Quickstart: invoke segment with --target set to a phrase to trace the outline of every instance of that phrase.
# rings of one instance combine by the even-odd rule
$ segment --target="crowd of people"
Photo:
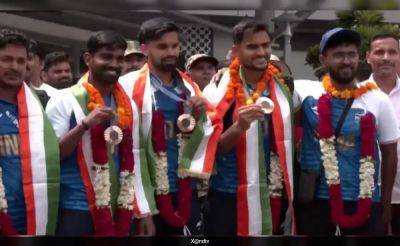
[[[400,119],[400,54],[399,37],[388,33],[377,34],[370,42],[365,58],[373,71],[366,81],[357,80],[361,40],[360,34],[350,29],[335,28],[323,33],[320,43],[320,59],[324,73],[320,81],[298,80],[292,76],[287,64],[271,53],[272,39],[265,24],[245,19],[233,27],[232,46],[225,65],[208,54],[195,54],[187,60],[184,72],[177,68],[181,39],[178,24],[160,16],[143,22],[136,41],[127,40],[116,31],[104,30],[93,33],[88,40],[83,60],[88,69],[78,81],[73,81],[70,56],[63,52],[53,52],[45,56],[38,51],[38,43],[16,30],[0,29],[0,235],[112,236],[195,235],[218,236],[307,235],[400,235],[400,179],[398,162],[400,133],[398,123]]]

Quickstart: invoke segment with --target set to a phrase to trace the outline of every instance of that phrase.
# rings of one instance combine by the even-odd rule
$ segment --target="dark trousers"
[[[400,204],[392,204],[392,218],[391,223],[392,235],[400,236]]]
[[[76,210],[64,209],[60,209],[59,212],[57,225],[56,236],[90,236],[94,235],[95,231],[94,232],[94,227],[91,215],[89,211]],[[134,219],[131,225],[129,233],[130,236],[135,236],[136,232],[138,220]]]
[[[222,192],[210,189],[208,195],[208,207],[204,217],[205,231],[206,236],[237,236],[237,198],[236,194]]]
[[[197,190],[192,190],[191,203],[191,216],[187,225],[187,226],[190,231],[192,235],[200,235],[200,213],[201,209],[200,208],[200,204],[197,193]],[[183,227],[175,227],[171,226],[164,221],[159,215],[154,215],[154,221],[156,228],[156,235],[162,236],[173,235],[183,235]],[[178,200],[178,196],[177,192],[173,192],[175,193],[171,193],[172,200],[174,208],[177,208]]]
[[[299,235],[310,235],[314,236],[329,235],[334,235],[336,231],[336,226],[331,221],[331,210],[330,201],[328,200],[316,199],[307,204],[296,204],[297,231]],[[341,229],[341,235],[359,235],[380,236],[384,235],[384,226],[381,219],[383,209],[381,203],[373,203],[372,206],[370,217],[363,226],[351,229]],[[354,214],[357,209],[357,202],[349,201],[344,201],[344,206],[345,214]]]
[[[237,194],[222,192],[211,189],[210,188],[208,196],[208,204],[207,208],[205,212],[205,236],[237,236]],[[280,224],[284,223],[287,207],[288,209],[288,203],[287,199],[283,199],[282,204],[282,208],[280,216]],[[279,228],[276,233],[279,235],[283,235],[283,228]]]
[[[87,236],[94,235],[94,228],[92,219],[91,215],[89,211],[79,210],[64,209],[60,208],[59,210],[57,226],[56,233],[57,236]]]

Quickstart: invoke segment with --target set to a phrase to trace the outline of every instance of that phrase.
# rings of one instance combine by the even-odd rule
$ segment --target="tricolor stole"
[[[214,107],[208,103],[207,113],[201,116],[189,140],[182,153],[182,157],[179,161],[178,173],[180,177],[191,176],[201,178],[209,178],[212,172],[218,140],[222,130],[221,120],[217,115]],[[150,80],[150,71],[146,63],[141,70],[129,74],[120,78],[120,82],[126,93],[131,95],[137,106],[139,111],[140,127],[140,134],[139,148],[144,150],[148,159],[148,171],[150,175],[153,186],[155,185],[155,162],[153,158],[153,150],[151,137],[152,107],[152,98],[151,100],[152,90]],[[187,76],[183,72],[178,71],[183,81],[185,88],[190,92],[190,96],[203,95],[197,85]]]
[[[271,208],[270,207],[269,192],[267,184],[267,174],[265,168],[265,156],[263,142],[263,134],[259,121],[254,121],[246,132],[240,138],[236,148],[236,153],[238,164],[237,218],[237,235],[242,236],[265,235],[272,234]],[[287,88],[283,85],[274,76],[269,83],[270,97],[275,105],[274,111],[272,113],[272,121],[277,152],[283,174],[287,195],[289,202],[288,219],[291,219],[291,225],[286,225],[286,233],[293,233],[294,228],[293,193],[293,153],[294,149],[293,136],[293,104],[291,96]],[[225,98],[228,85],[231,81],[228,69],[223,75],[218,85],[211,84],[209,89],[205,90],[205,96],[217,109],[217,114],[222,118],[234,102]],[[233,121],[237,120],[238,114],[238,109],[236,106],[233,116]]]
[[[60,186],[60,164],[58,142],[54,131],[38,99],[24,82],[17,95],[18,107],[19,138],[21,166],[23,189],[26,207],[27,229],[26,235],[55,235],[58,211]]]
[[[86,131],[83,135],[81,140],[78,145],[77,152],[78,150],[78,164],[80,172],[84,185],[86,193],[89,209],[92,215],[95,216],[95,209],[96,209],[94,188],[93,185],[95,174],[94,170],[92,168],[93,160],[91,142],[90,131]],[[83,76],[77,84],[70,88],[72,96],[67,99],[73,110],[77,123],[80,123],[89,113],[88,106],[89,96],[86,89],[82,85],[84,78]],[[135,162],[134,171],[135,186],[134,187],[135,193],[133,202],[134,215],[137,217],[141,217],[149,214],[149,203],[143,191],[143,187],[140,183],[142,179],[140,169],[136,167],[137,163]],[[119,171],[117,170],[110,152],[109,150],[110,177],[111,183],[111,204],[114,209],[119,192]],[[135,123],[133,123],[131,127],[133,138],[136,130]],[[138,151],[135,151],[135,147],[133,147],[133,152],[135,160],[138,158]],[[131,103],[132,111],[134,114],[134,104]],[[137,122],[138,122],[133,114],[133,122]],[[131,101],[127,95],[127,100]],[[120,86],[117,82],[116,86]]]

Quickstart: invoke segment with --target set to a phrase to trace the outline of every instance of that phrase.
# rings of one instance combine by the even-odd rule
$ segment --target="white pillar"
[[[283,33],[284,39],[284,61],[289,65],[290,65],[292,48],[291,47],[291,40],[292,34],[290,24],[290,22],[286,22],[285,25],[285,32]]]
[[[80,71],[80,60],[81,52],[80,45],[76,44],[73,44],[71,48],[71,52],[70,56],[71,60],[71,68],[73,73],[73,77],[75,78],[79,78],[81,75],[79,69]]]

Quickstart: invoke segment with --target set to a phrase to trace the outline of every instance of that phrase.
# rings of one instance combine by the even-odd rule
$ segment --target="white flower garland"
[[[120,172],[120,192],[117,200],[118,206],[118,207],[130,210],[133,210],[133,207],[132,202],[134,198],[134,173],[132,172],[127,171],[124,171]]]
[[[368,198],[372,197],[372,193],[374,188],[374,181],[373,177],[375,172],[374,163],[374,161],[371,156],[367,156],[367,157],[360,160],[360,169],[359,173],[360,183],[360,191],[359,198]]]
[[[5,188],[3,183],[2,174],[2,169],[0,166],[0,212],[4,212],[7,213],[7,209],[8,207],[5,192]]]
[[[324,171],[327,184],[330,185],[339,184],[340,182],[338,165],[338,161],[336,155],[335,142],[335,138],[333,135],[331,138],[327,139],[320,139],[319,141],[322,154],[321,158],[323,162]]]
[[[280,197],[282,196],[283,184],[283,176],[281,167],[278,155],[274,153],[271,152],[270,163],[270,171],[268,176],[270,196],[275,197]]]
[[[169,192],[168,168],[167,156],[166,152],[162,151],[164,152],[156,153],[155,153],[154,157],[156,164],[156,194],[168,194]]]
[[[182,132],[177,134],[178,150],[178,160],[182,160],[183,151],[188,143],[188,141],[190,137],[191,134],[189,133],[184,133]],[[181,178],[185,178],[189,176],[190,176],[188,171],[184,169],[178,169],[178,177]]]
[[[105,207],[109,207],[111,198],[110,189],[111,185],[110,180],[109,168],[109,164],[108,163],[104,165],[93,164],[94,170],[95,171],[94,182],[93,189],[94,187],[95,197],[96,207],[101,208]]]
[[[320,143],[322,155],[321,159],[322,159],[325,172],[325,176],[327,184],[330,185],[340,184],[339,170],[338,165],[338,161],[336,156],[335,141],[335,137],[332,137],[328,139],[320,139]],[[360,167],[359,171],[360,185],[359,198],[372,198],[372,192],[374,187],[374,183],[373,176],[375,172],[374,165],[374,160],[369,156],[360,160]]]
[[[169,185],[168,174],[168,168],[167,155],[165,151],[159,153],[155,153],[154,157],[156,165],[156,194],[168,194],[170,189]],[[184,149],[186,145],[190,135],[189,134],[185,134],[179,133],[178,135],[177,133],[178,149],[178,160],[180,160],[182,156],[183,150]],[[185,176],[185,174],[178,171],[178,173],[180,177]]]

